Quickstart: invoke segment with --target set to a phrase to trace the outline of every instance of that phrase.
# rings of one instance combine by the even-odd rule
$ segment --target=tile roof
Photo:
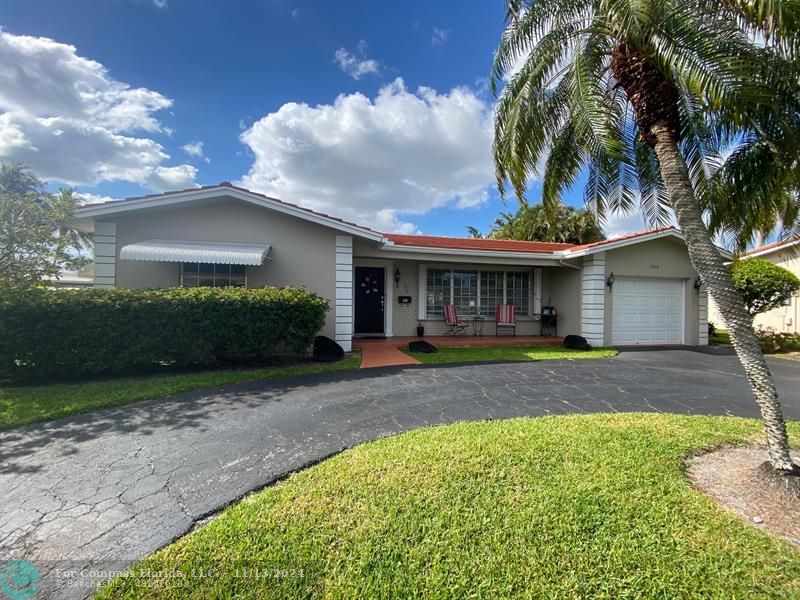
[[[794,244],[800,242],[800,238],[795,238],[797,237],[774,242],[754,248],[742,254],[742,256],[746,256],[754,254],[768,253],[779,250],[785,246],[789,246]]]
[[[516,252],[535,253],[553,253],[559,251],[569,250],[575,247],[574,244],[527,241],[501,240],[473,238],[459,238],[438,236],[383,233],[384,237],[397,245],[432,248]]]
[[[597,247],[626,240],[662,232],[673,231],[678,232],[677,228],[673,226],[666,226],[632,233],[596,242],[580,245],[573,246],[569,251],[578,251]]]
[[[678,230],[673,226],[665,227],[642,231],[602,241],[580,245],[565,243],[468,238],[461,238],[441,236],[382,233],[366,226],[321,212],[313,210],[234,185],[226,180],[218,184],[202,186],[134,197],[88,205],[83,209],[93,209],[99,206],[124,203],[132,201],[166,198],[174,195],[221,188],[228,188],[265,199],[289,207],[379,235],[398,246],[460,250],[533,253],[547,254],[566,253],[587,250],[604,245],[661,232]],[[775,244],[756,249],[761,251]]]
[[[460,238],[437,236],[396,234],[384,233],[384,237],[398,245],[407,246],[451,249],[539,253],[572,252],[585,250],[657,233],[677,230],[673,225],[629,234],[609,239],[582,245],[563,243],[487,239],[473,238]]]

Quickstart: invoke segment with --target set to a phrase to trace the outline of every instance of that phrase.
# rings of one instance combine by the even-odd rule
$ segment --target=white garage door
[[[682,280],[647,278],[636,278],[616,277],[612,290],[612,345],[683,344],[684,289]]]

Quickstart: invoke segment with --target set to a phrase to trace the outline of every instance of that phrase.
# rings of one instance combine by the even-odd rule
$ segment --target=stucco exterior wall
[[[336,232],[326,227],[234,200],[224,200],[215,203],[145,211],[104,218],[105,222],[114,220],[117,226],[116,286],[126,288],[153,288],[179,285],[179,264],[175,263],[119,260],[119,249],[126,244],[154,239],[188,240],[242,243],[266,243],[272,246],[269,260],[263,266],[247,268],[247,287],[260,287],[266,285],[303,287],[330,300],[332,309],[336,302],[335,283]],[[334,317],[332,310],[328,313],[322,334],[334,338]]]
[[[558,335],[563,336],[580,333],[581,311],[581,273],[579,269],[566,268],[542,268],[542,306],[552,305],[556,308],[558,315]]]
[[[778,332],[793,333],[800,333],[800,292],[791,298],[789,304],[755,316],[754,321],[755,327],[770,328]],[[794,253],[791,248],[786,248],[761,257],[790,271],[800,278],[800,246],[794,246]],[[710,294],[708,299],[709,321],[713,322],[717,327],[725,328],[724,321]]]
[[[684,288],[684,344],[697,346],[700,341],[698,334],[698,324],[700,316],[700,305],[699,294],[693,289],[697,274],[692,266],[684,243],[674,238],[664,238],[606,251],[606,277],[613,272],[616,276],[679,279],[686,281]],[[613,321],[613,288],[610,292],[606,286],[605,295],[605,312],[604,335],[607,344],[611,344]]]

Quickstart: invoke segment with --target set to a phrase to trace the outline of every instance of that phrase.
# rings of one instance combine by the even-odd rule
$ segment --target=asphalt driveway
[[[758,417],[758,413],[735,357],[683,350],[627,352],[614,359],[505,364],[396,368],[317,375],[182,394],[171,399],[106,410],[0,433],[0,566],[10,559],[29,559],[43,575],[43,597],[83,597],[91,593],[90,583],[110,575],[190,530],[202,517],[294,470],[350,446],[417,427],[467,420],[603,411],[649,411]],[[800,420],[800,362],[770,360],[787,417]]]

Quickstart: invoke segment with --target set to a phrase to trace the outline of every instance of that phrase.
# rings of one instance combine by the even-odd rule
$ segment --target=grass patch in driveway
[[[568,349],[561,346],[494,346],[490,347],[439,347],[437,353],[430,354],[413,352],[402,350],[407,354],[425,364],[454,363],[462,362],[483,361],[491,362],[560,359],[575,359],[606,358],[616,356],[619,352],[612,348],[594,348],[588,351]]]
[[[178,393],[198,389],[217,387],[223,385],[271,379],[281,377],[357,369],[360,363],[360,354],[355,354],[335,363],[299,363],[294,365],[235,370],[219,370],[182,374],[120,378],[98,381],[40,386],[0,387],[0,428],[10,428],[104,408],[120,406],[142,401],[162,398]]]
[[[555,598],[800,598],[800,552],[723,510],[690,486],[682,471],[684,456],[700,449],[761,439],[761,424],[755,420],[652,414],[616,414],[548,417],[458,424],[419,430],[356,447],[247,498],[202,527],[152,556],[99,594],[100,598],[469,598],[486,597]],[[795,442],[800,429],[795,422],[789,427]]]

